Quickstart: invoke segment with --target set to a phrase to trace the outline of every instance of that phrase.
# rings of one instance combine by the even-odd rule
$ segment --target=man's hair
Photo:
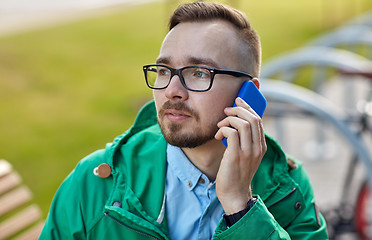
[[[254,29],[252,28],[248,19],[244,13],[240,11],[229,6],[217,3],[210,2],[196,1],[198,2],[188,3],[179,6],[174,12],[169,21],[169,31],[180,23],[185,22],[200,22],[212,20],[224,20],[234,25],[240,34],[241,39],[245,42],[252,57],[255,62],[253,68],[255,72],[254,73],[258,78],[261,61],[261,49],[260,40],[258,35]]]

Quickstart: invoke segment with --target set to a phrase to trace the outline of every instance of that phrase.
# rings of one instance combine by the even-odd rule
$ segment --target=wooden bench
[[[6,239],[27,240],[37,239],[43,226],[43,221],[40,208],[35,204],[30,203],[32,199],[32,195],[30,191],[22,182],[21,178],[17,172],[13,171],[11,164],[4,160],[0,160],[0,240]]]

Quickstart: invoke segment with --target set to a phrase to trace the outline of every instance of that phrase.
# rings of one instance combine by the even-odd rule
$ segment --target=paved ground
[[[52,26],[67,21],[74,21],[78,19],[89,17],[93,15],[105,14],[120,10],[134,4],[142,4],[148,2],[155,1],[157,0],[31,0],[0,0],[0,37],[16,33],[22,31],[28,31],[36,28]]]

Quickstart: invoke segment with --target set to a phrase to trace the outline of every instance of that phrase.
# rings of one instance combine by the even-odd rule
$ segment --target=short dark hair
[[[254,68],[255,72],[254,75],[258,76],[261,62],[261,46],[259,37],[255,30],[252,28],[250,23],[246,15],[242,12],[236,9],[229,6],[218,3],[199,1],[196,2],[183,4],[178,7],[174,12],[169,21],[169,31],[180,23],[185,22],[200,22],[212,20],[224,20],[230,23],[236,27],[241,36],[242,40],[246,43],[251,54],[253,58],[256,62]]]

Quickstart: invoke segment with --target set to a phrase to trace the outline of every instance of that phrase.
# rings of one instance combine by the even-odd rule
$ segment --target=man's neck
[[[215,140],[214,139],[201,146],[194,148],[182,148],[182,150],[188,158],[193,164],[196,167],[208,177],[210,181],[214,181],[216,177],[224,152],[226,148],[224,146],[221,141]]]

